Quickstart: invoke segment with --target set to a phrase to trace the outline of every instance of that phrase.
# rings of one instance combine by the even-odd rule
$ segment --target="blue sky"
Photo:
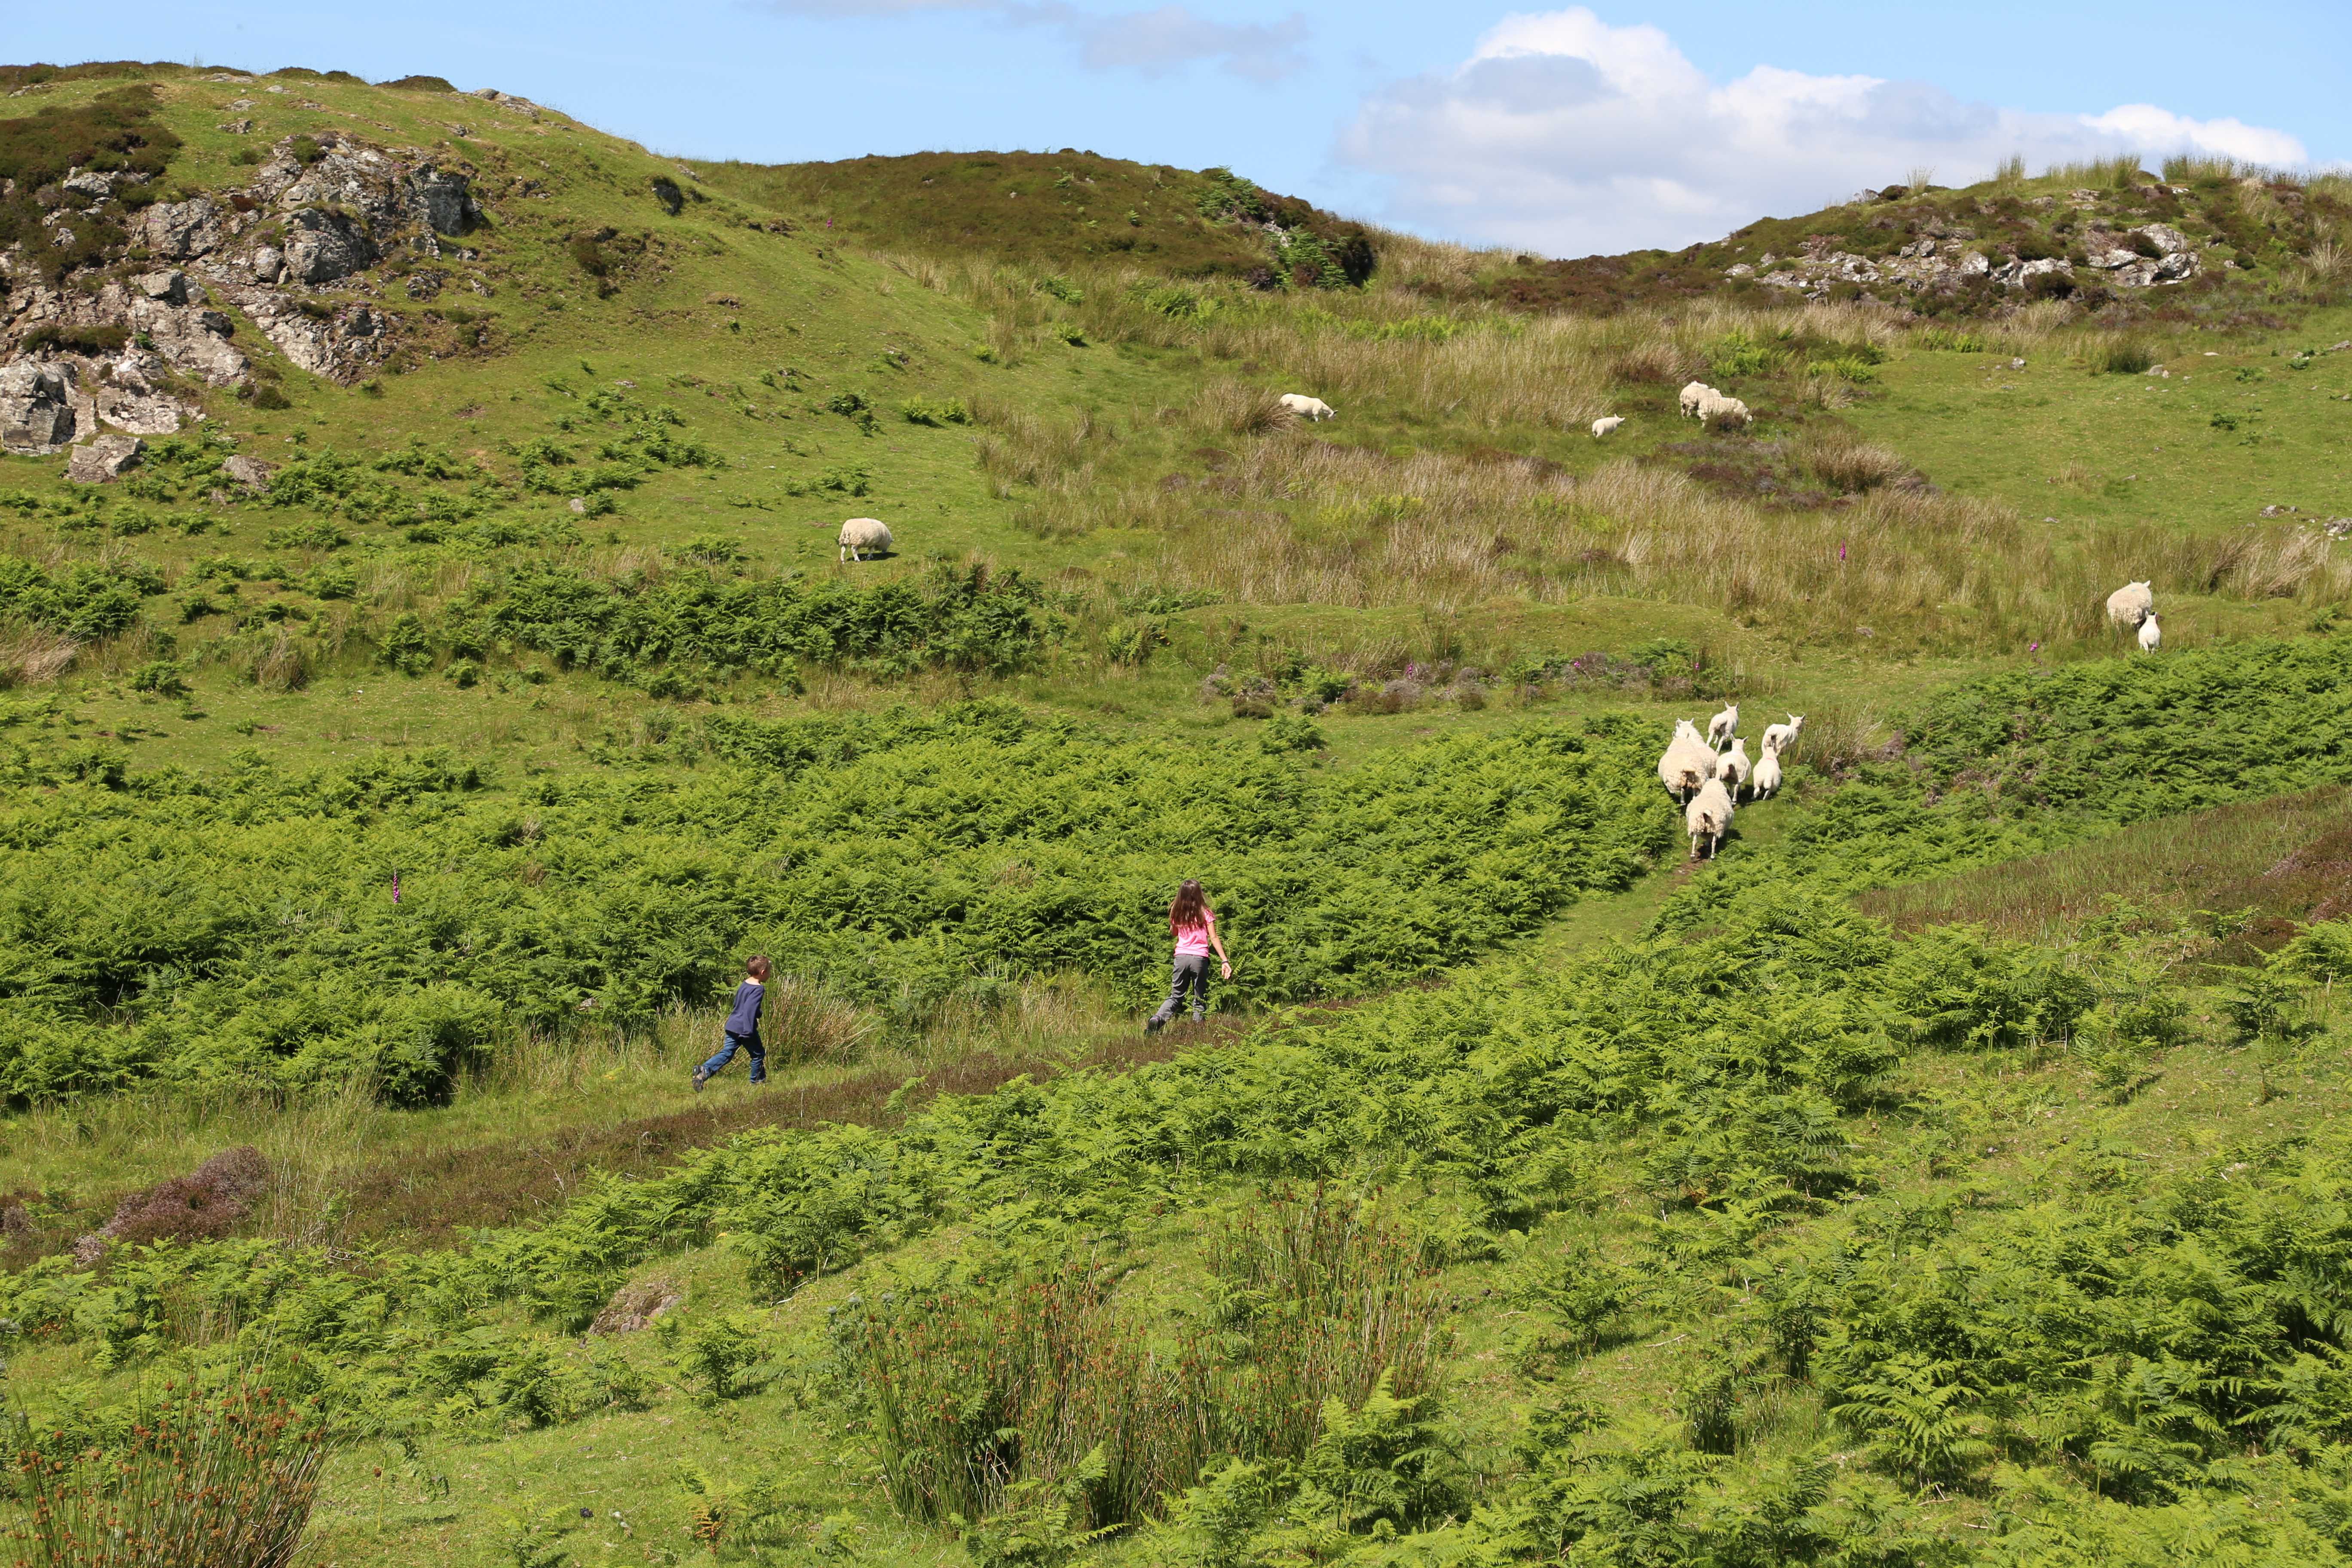
[[[1181,166],[1228,163],[1272,187],[1363,217],[1439,237],[1572,255],[1710,238],[1765,213],[1790,214],[1932,167],[1939,184],[1978,179],[2011,150],[2036,163],[2112,152],[2201,150],[2305,166],[2352,160],[2352,100],[2330,80],[2352,53],[2352,4],[2279,3],[2222,12],[2158,0],[2135,10],[1992,0],[1962,9],[1819,0],[1801,9],[1715,0],[1524,7],[1306,0],[676,0],[658,7],[585,0],[564,5],[415,1],[384,8],[185,0],[76,7],[0,0],[0,52],[15,62],[137,57],[351,70],[377,80],[419,71],[525,95],[666,153],[779,161],[936,149],[1075,147]]]

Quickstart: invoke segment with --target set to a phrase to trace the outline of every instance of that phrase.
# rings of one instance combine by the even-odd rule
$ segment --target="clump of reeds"
[[[1860,493],[1895,483],[1913,474],[1912,465],[1897,452],[1864,440],[1851,432],[1823,430],[1813,435],[1800,450],[1800,460],[1807,471],[1832,489],[1846,493]]]
[[[1361,1205],[1318,1192],[1305,1199],[1281,1195],[1217,1231],[1209,1250],[1220,1289],[1217,1331],[1196,1333],[1173,1347],[1154,1347],[1140,1322],[1118,1310],[1108,1282],[1078,1260],[998,1283],[977,1279],[858,1303],[835,1330],[870,1399],[887,1488],[899,1511],[916,1519],[979,1518],[994,1510],[1015,1481],[1076,1478],[1085,1466],[1087,1521],[1097,1526],[1143,1518],[1195,1482],[1212,1456],[1300,1458],[1318,1436],[1327,1399],[1359,1406],[1386,1375],[1398,1398],[1432,1391],[1443,1354],[1442,1300],[1417,1248]]]
[[[20,1429],[15,1463],[20,1513],[1,1536],[25,1568],[281,1568],[296,1555],[316,1498],[326,1447],[323,1421],[315,1408],[299,1407],[268,1385],[238,1385],[224,1392],[167,1384],[162,1398],[141,1415],[125,1446],[56,1458],[40,1450],[30,1433]]]

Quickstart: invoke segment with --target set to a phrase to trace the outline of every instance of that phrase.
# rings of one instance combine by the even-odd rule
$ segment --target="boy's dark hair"
[[[771,973],[771,962],[763,955],[754,955],[746,962],[747,973],[755,978],[764,982]]]

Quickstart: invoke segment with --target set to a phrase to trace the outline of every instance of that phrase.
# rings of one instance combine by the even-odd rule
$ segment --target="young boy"
[[[707,1080],[730,1063],[739,1048],[748,1051],[750,1061],[749,1081],[755,1086],[765,1083],[764,1047],[758,1034],[758,1021],[764,995],[764,982],[772,970],[768,958],[755,955],[747,962],[747,977],[735,991],[730,1013],[726,1021],[724,1044],[718,1053],[696,1069],[691,1079],[694,1089],[698,1093]]]

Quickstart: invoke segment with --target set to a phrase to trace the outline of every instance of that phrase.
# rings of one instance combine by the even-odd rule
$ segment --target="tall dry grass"
[[[1549,603],[1604,595],[1699,604],[1811,635],[1916,635],[1971,647],[2087,641],[2102,635],[2097,607],[2116,582],[2150,578],[2178,592],[2336,600],[2352,591],[2352,560],[2339,560],[2322,533],[2292,525],[2200,537],[2148,525],[2106,526],[2066,550],[1993,503],[1893,485],[1908,468],[1897,455],[1862,442],[1823,440],[1804,459],[1862,496],[1838,510],[1790,514],[1721,497],[1678,472],[1619,461],[1580,481],[1531,460],[1481,461],[1426,453],[1408,458],[1279,437],[1236,444],[1233,460],[1202,484],[1138,486],[1073,507],[1034,495],[1025,514],[1034,528],[1076,531],[1107,520],[1161,536],[1151,580],[1172,590],[1209,590],[1234,602],[1426,606],[1449,613],[1505,595]]]

